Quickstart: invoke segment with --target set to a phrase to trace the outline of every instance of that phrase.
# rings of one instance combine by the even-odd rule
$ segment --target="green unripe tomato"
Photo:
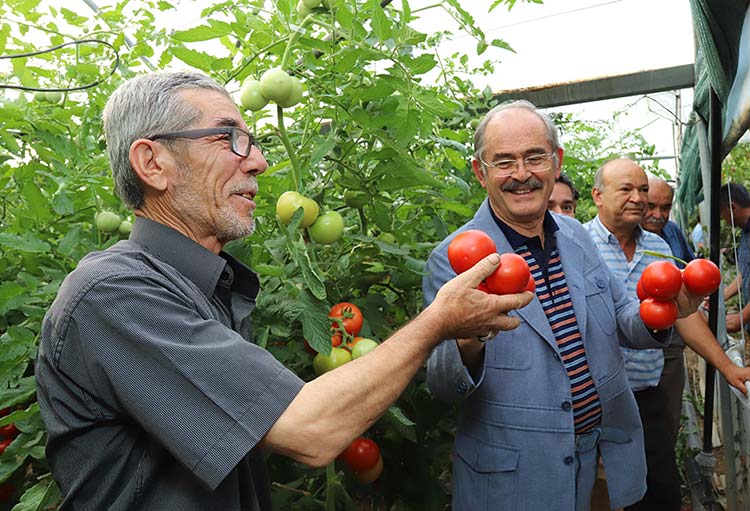
[[[315,222],[318,217],[319,213],[319,207],[317,203],[313,200],[309,198],[303,196],[301,201],[301,205],[304,209],[304,213],[303,218],[300,224],[300,228],[306,228],[310,226]]]
[[[313,360],[313,367],[317,375],[321,375],[342,365],[352,360],[352,357],[348,351],[342,348],[333,347],[330,355],[325,355],[322,353],[318,353]]]
[[[240,102],[243,107],[252,111],[256,111],[260,110],[266,106],[269,100],[261,93],[259,80],[248,78],[243,83],[240,93]]]
[[[286,191],[277,199],[276,212],[278,217],[284,225],[288,225],[294,213],[302,206],[304,212],[300,227],[305,228],[313,224],[317,218],[319,213],[319,208],[316,202],[294,191]]]
[[[288,96],[285,101],[277,101],[277,104],[283,108],[288,108],[294,106],[302,100],[304,90],[302,82],[296,77],[290,77],[292,81],[292,86]]]
[[[122,235],[128,235],[131,233],[133,224],[129,221],[127,220],[123,220],[120,224],[118,228],[118,232]]]
[[[277,67],[268,70],[263,73],[260,79],[260,91],[264,97],[275,102],[282,102],[287,100],[291,91],[292,85],[292,77],[286,73],[283,69]]]
[[[308,228],[309,237],[316,242],[324,244],[330,244],[339,240],[343,234],[344,228],[344,222],[342,217],[337,211],[330,211],[319,216],[315,222]]]
[[[57,91],[48,91],[45,93],[46,97],[46,101],[52,104],[59,104],[61,101],[63,96],[61,92]]]
[[[311,8],[307,7],[307,6],[303,0],[299,0],[296,6],[296,10],[300,18],[304,18],[310,14],[311,14],[312,10]]]
[[[366,339],[361,339],[356,343],[352,349],[352,359],[356,359],[367,354],[368,353],[378,346],[379,343],[371,339],[364,338]]]
[[[366,204],[367,200],[367,196],[364,192],[360,192],[351,190],[345,190],[344,195],[344,201],[346,205],[352,208],[360,209]]]
[[[95,221],[96,227],[100,232],[111,233],[117,232],[122,221],[119,215],[110,211],[103,211],[95,215]]]

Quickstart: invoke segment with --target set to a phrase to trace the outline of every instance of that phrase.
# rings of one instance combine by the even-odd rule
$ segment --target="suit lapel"
[[[555,338],[540,302],[537,298],[529,304],[515,312],[552,347],[557,352],[558,350]],[[489,234],[495,242],[499,253],[514,252],[514,251],[507,239],[490,214],[488,201],[485,199],[474,218],[476,228],[481,230]]]
[[[587,321],[585,291],[584,270],[584,262],[585,258],[584,249],[572,235],[572,231],[568,226],[561,222],[559,225],[559,229],[556,233],[556,244],[562,265],[574,310],[575,315],[578,327],[581,334],[585,339],[585,334]]]

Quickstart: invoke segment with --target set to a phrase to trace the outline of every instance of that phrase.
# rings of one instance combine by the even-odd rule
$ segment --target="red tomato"
[[[354,478],[358,481],[363,484],[369,484],[377,480],[382,473],[383,469],[383,462],[382,457],[379,457],[377,463],[371,468],[367,470],[360,472],[354,472]]]
[[[18,428],[12,423],[7,425],[0,428],[0,437],[9,438],[14,438],[18,433]]]
[[[7,483],[0,484],[0,502],[6,502],[11,500],[15,493],[15,488],[13,484],[5,482]]]
[[[484,282],[483,282],[478,285],[477,289],[481,291],[489,294],[490,292],[488,288]]]
[[[666,261],[657,261],[649,264],[642,273],[641,278],[643,289],[648,296],[660,300],[671,300],[677,296],[682,286],[682,275],[680,271],[673,263]]]
[[[12,443],[13,439],[11,438],[5,438],[1,440],[0,441],[0,454],[1,456],[8,446]]]
[[[317,355],[317,351],[313,348],[311,346],[307,340],[305,338],[304,343],[304,347],[307,352],[313,355]]]
[[[705,259],[695,259],[687,264],[682,273],[684,283],[688,290],[693,294],[703,296],[711,294],[718,289],[721,282],[721,274],[719,269],[712,261]]]
[[[652,298],[647,298],[640,303],[640,315],[642,320],[647,327],[656,330],[663,330],[673,325],[677,318],[678,310],[675,302],[670,300],[666,301],[657,300]]]
[[[330,310],[328,316],[332,319],[341,320],[345,331],[352,336],[356,336],[362,328],[363,322],[363,316],[361,311],[356,305],[346,302],[342,302],[333,306]],[[334,330],[339,328],[339,324],[334,321],[331,326]],[[337,346],[341,343],[340,332],[339,337]],[[333,337],[336,337],[335,332]]]
[[[500,295],[524,292],[531,277],[528,265],[524,258],[517,254],[513,253],[504,253],[500,255],[501,261],[495,272],[485,279],[485,284],[491,293]]]
[[[7,415],[11,412],[11,408],[9,407],[5,407],[7,408],[0,409],[0,417],[3,417]]]
[[[642,301],[649,297],[643,288],[643,283],[641,279],[639,279],[637,283],[636,292],[637,296],[640,301]]]
[[[527,283],[526,290],[535,293],[536,289],[536,284],[535,280],[531,274]]]
[[[477,230],[467,230],[454,237],[449,244],[447,250],[447,254],[449,262],[454,271],[458,274],[462,273],[472,267],[487,256],[497,251],[494,241],[484,232]]]
[[[360,473],[368,470],[374,467],[378,462],[381,456],[379,446],[373,440],[363,437],[359,437],[352,442],[339,456],[349,467],[354,473]]]

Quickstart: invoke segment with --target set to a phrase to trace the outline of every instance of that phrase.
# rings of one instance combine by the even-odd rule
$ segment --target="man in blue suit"
[[[528,305],[511,314],[521,319],[517,329],[479,338],[444,340],[428,359],[428,382],[434,395],[445,400],[463,400],[462,415],[455,442],[453,473],[453,511],[512,510],[588,510],[599,456],[606,470],[611,507],[622,507],[640,500],[644,494],[646,470],[642,429],[635,400],[628,384],[620,345],[638,348],[667,346],[672,330],[653,332],[639,318],[637,301],[629,298],[623,283],[614,279],[584,227],[577,220],[547,212],[548,201],[564,155],[554,122],[528,102],[518,101],[494,107],[478,125],[474,140],[473,171],[489,195],[471,220],[439,244],[428,260],[423,286],[426,304],[431,302],[442,285],[455,275],[447,259],[447,245],[459,232],[479,228],[493,237],[499,252],[515,252],[527,259],[536,283],[536,298]],[[695,311],[701,299],[683,291],[677,299],[681,318]]]

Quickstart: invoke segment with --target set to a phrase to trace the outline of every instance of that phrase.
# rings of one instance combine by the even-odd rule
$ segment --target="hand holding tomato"
[[[527,291],[505,295],[489,295],[476,288],[495,271],[500,261],[500,254],[491,254],[469,269],[443,285],[432,304],[419,316],[438,333],[438,340],[456,338],[456,339],[482,337],[491,332],[510,330],[521,324],[519,318],[507,315],[509,311],[525,307],[535,296]],[[523,290],[528,282],[528,274],[521,289]]]
[[[447,250],[447,254],[450,265],[457,274],[460,274],[472,267],[485,257],[497,251],[494,241],[485,232],[478,230],[467,230],[454,237],[449,244]]]

